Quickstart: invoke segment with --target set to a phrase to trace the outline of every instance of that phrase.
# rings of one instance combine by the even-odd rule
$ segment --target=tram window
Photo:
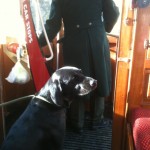
[[[115,4],[117,5],[119,9],[120,15],[117,22],[112,30],[110,34],[117,35],[119,36],[120,32],[121,16],[122,8],[122,1],[119,0],[118,2],[118,0],[114,0]]]
[[[25,34],[23,31],[24,31],[24,27],[23,22],[20,15],[20,5],[19,0],[1,0],[0,3],[0,18],[1,22],[0,33],[0,43],[3,44],[7,43],[7,38],[10,37],[18,39],[20,42],[24,42],[24,38]]]

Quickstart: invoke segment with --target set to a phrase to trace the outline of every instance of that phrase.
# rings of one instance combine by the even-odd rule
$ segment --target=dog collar
[[[32,101],[35,104],[40,107],[39,107],[48,108],[49,110],[51,110],[51,111],[61,110],[62,108],[55,105],[54,105],[51,103],[47,99],[41,96],[39,96],[38,95],[33,97]],[[47,104],[48,102],[49,104]],[[49,105],[50,104],[50,105]]]

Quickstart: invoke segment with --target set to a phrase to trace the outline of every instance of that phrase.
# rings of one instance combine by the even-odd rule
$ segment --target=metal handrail
[[[8,105],[12,104],[19,101],[26,100],[27,98],[31,98],[35,95],[29,95],[27,96],[26,96],[14,99],[7,102],[4,102],[0,104],[0,107],[4,107]]]
[[[52,60],[54,56],[52,48],[50,44],[50,42],[48,38],[48,36],[46,32],[46,31],[42,17],[39,4],[39,0],[35,0],[37,5],[36,5],[38,13],[41,23],[43,30],[44,35],[49,49],[50,53],[50,57],[46,58],[45,57],[46,61],[48,61]]]

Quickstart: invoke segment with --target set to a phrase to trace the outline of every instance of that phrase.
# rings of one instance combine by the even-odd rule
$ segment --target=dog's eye
[[[83,81],[84,77],[81,75],[74,75],[73,79],[75,83],[78,83]]]
[[[75,87],[75,89],[79,91],[81,88],[81,87],[78,83]]]

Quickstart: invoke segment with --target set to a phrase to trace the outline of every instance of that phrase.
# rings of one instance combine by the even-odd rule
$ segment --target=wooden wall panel
[[[149,39],[150,31],[149,33],[150,17],[150,7],[145,7],[147,8],[140,8],[138,9],[137,18],[137,24],[135,37],[134,46],[132,66],[132,72],[130,84],[129,96],[128,100],[129,106],[129,111],[134,107],[139,106],[143,106],[147,105],[148,107],[148,102],[150,105],[147,95],[148,82],[150,69],[150,59],[146,57],[147,55],[148,50],[144,48],[144,41],[147,39]]]
[[[123,150],[124,148],[125,128],[126,108],[128,84],[130,69],[130,60],[132,56],[131,55],[131,47],[132,39],[133,27],[134,19],[133,21],[134,15],[134,11],[130,9],[129,5],[127,0],[124,0],[123,3],[122,13],[121,24],[121,31],[120,36],[119,47],[117,55],[117,63],[115,91],[115,96],[114,107],[113,118],[112,137],[112,150]]]
[[[0,91],[0,103],[8,101],[21,97],[33,94],[35,93],[35,90],[33,80],[31,80],[27,83],[22,85],[9,83],[9,82],[4,79],[7,77],[11,70],[14,65],[15,65],[13,61],[4,53],[4,49],[5,45],[1,45],[0,50]],[[5,107],[4,108],[4,120],[2,120],[2,108],[0,108],[0,143],[2,142],[3,138],[4,135],[6,130],[2,130],[7,128],[5,123],[7,117],[13,113],[15,114],[18,110],[18,112],[24,108],[26,103],[20,101],[14,104],[9,105]],[[12,123],[9,123],[9,127],[11,124]],[[6,126],[3,126],[4,123]]]

